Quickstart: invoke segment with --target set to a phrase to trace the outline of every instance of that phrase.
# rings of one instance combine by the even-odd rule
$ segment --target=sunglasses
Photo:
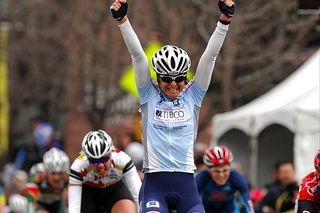
[[[101,157],[103,158],[95,159],[90,158],[88,159],[90,163],[90,164],[94,166],[98,166],[100,163],[104,163],[103,164],[109,161],[110,157]]]
[[[174,81],[177,83],[181,83],[181,82],[185,81],[186,77],[186,75],[182,75],[174,77],[168,76],[160,76],[161,81],[166,82],[164,83],[169,83],[169,84]]]

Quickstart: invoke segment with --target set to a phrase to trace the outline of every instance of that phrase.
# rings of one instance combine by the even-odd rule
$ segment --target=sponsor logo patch
[[[160,206],[159,202],[157,201],[150,201],[146,203],[146,208],[150,208],[154,207],[159,208]]]
[[[183,122],[187,121],[187,114],[185,109],[179,109],[169,110],[157,108],[154,111],[154,120],[158,121],[174,123],[179,122]]]

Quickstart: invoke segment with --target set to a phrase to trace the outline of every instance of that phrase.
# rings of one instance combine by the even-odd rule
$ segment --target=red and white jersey
[[[318,212],[320,212],[320,180],[319,176],[316,171],[313,171],[303,178],[300,186],[299,193],[297,199],[297,201],[309,201],[316,204]]]
[[[125,178],[125,173],[133,169],[136,170],[132,161],[130,157],[125,153],[117,149],[113,149],[111,156],[111,165],[109,175],[102,177],[95,174],[91,165],[87,157],[86,157],[82,151],[80,154],[71,166],[69,184],[81,185],[83,184],[98,188],[105,188],[116,183],[121,180]]]
[[[82,187],[84,185],[96,188],[106,188],[122,180],[126,185],[131,193],[138,207],[138,196],[141,185],[141,180],[133,163],[131,158],[124,152],[113,148],[111,155],[111,164],[108,175],[104,176],[100,176],[95,173],[87,157],[86,157],[82,151],[79,156],[74,161],[71,166],[69,178],[69,190],[68,192],[69,212],[80,212],[81,207]]]

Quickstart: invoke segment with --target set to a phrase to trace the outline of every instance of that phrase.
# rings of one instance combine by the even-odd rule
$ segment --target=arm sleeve
[[[204,89],[208,89],[215,64],[216,59],[222,46],[228,30],[229,26],[230,25],[224,25],[219,22],[218,22],[216,27],[208,42],[208,44],[204,52],[201,57],[194,77],[195,81],[200,87]]]
[[[253,203],[251,200],[250,196],[250,192],[247,180],[241,175],[236,171],[234,171],[234,185],[235,183],[238,191],[239,189],[240,195],[240,200],[243,205],[244,209],[245,207],[245,212],[250,213],[254,213],[254,210]]]
[[[81,205],[82,191],[82,186],[78,185],[69,185],[68,190],[68,207],[69,213],[80,213],[81,209]]]
[[[128,188],[132,195],[135,201],[137,206],[139,206],[139,203],[138,199],[139,191],[141,186],[141,182],[140,178],[138,174],[135,166],[133,166],[133,167],[124,173],[124,179],[128,187]]]
[[[134,68],[135,74],[135,80],[138,87],[143,87],[146,83],[150,81],[151,78],[149,70],[148,60],[146,55],[145,54],[140,42],[129,21],[128,19],[127,21],[120,25],[120,29],[122,36],[129,51],[131,55],[132,63]]]

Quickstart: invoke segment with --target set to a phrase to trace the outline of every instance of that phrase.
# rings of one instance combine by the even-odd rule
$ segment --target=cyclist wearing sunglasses
[[[110,213],[133,213],[137,212],[138,199],[138,195],[141,185],[141,181],[136,169],[130,157],[122,151],[118,150],[113,147],[112,139],[107,133],[102,130],[91,131],[85,135],[82,144],[82,151],[78,157],[72,164],[71,167],[69,183],[69,203],[69,213],[107,212]]]
[[[254,212],[252,203],[250,199],[250,193],[249,189],[248,184],[244,177],[240,175],[237,171],[231,168],[231,164],[233,160],[233,156],[231,151],[225,146],[217,146],[207,150],[203,158],[205,165],[206,163],[207,168],[199,172],[196,176],[196,181],[199,192],[206,212],[216,212],[223,213],[238,212],[244,212],[249,213]],[[238,202],[236,195],[238,193],[240,200],[241,211]]]
[[[152,62],[153,68],[157,75],[157,83],[152,81],[149,69],[148,60],[139,40],[131,25],[127,16],[128,3],[124,0],[115,0],[110,8],[113,17],[117,21],[123,38],[131,55],[141,107],[143,141],[145,153],[143,165],[144,177],[139,199],[141,212],[158,212],[165,213],[172,208],[184,213],[195,212],[204,212],[194,179],[194,172],[196,168],[194,163],[193,148],[197,134],[199,113],[202,101],[209,86],[216,59],[225,38],[235,7],[232,0],[219,1],[219,7],[221,12],[220,19],[199,62],[194,78],[188,84],[185,77],[191,65],[189,55],[181,48],[171,45],[165,45],[153,55]]]
[[[35,204],[35,212],[64,213],[65,211],[65,204],[64,200],[67,198],[65,197],[67,190],[68,180],[69,166],[70,168],[69,158],[65,152],[57,148],[54,147],[44,153],[43,158],[43,162],[33,165],[30,170],[30,182],[29,184],[33,183],[33,189],[29,194],[32,198]]]
[[[320,212],[320,148],[316,153],[315,155],[314,162],[315,171],[313,171],[308,174],[303,178],[301,183],[300,185],[299,192],[296,203],[295,210],[296,213],[307,213]]]

